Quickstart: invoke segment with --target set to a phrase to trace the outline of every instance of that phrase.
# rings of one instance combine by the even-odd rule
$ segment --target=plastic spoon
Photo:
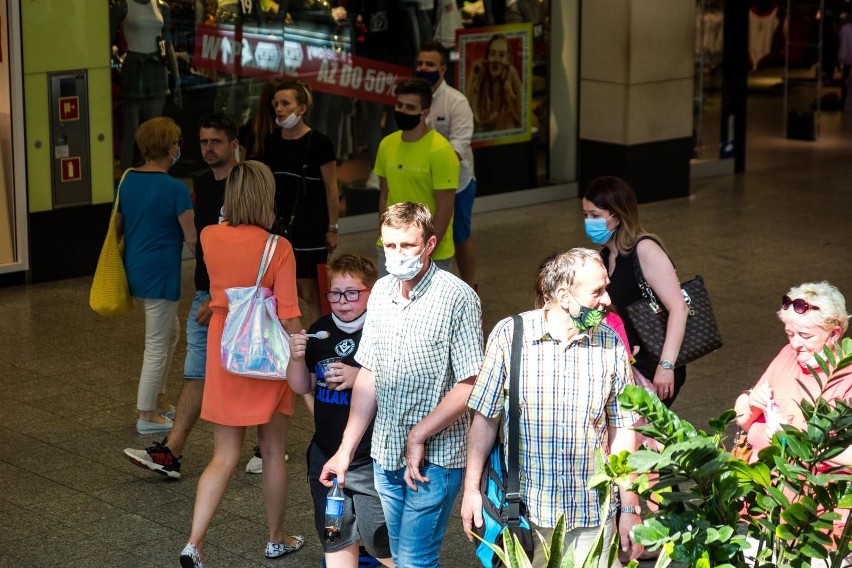
[[[328,338],[330,336],[330,332],[324,330],[313,334],[306,334],[306,338],[324,339]]]

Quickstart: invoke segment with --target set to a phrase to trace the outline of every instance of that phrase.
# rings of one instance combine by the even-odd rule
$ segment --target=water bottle
[[[344,497],[342,491],[339,486],[337,478],[334,478],[332,487],[329,491],[327,495],[325,510],[325,531],[324,536],[326,542],[333,543],[339,541],[342,520],[344,512]]]

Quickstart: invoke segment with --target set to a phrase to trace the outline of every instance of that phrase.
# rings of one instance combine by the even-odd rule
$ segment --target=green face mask
[[[570,316],[573,323],[578,330],[582,331],[586,331],[591,328],[595,327],[600,324],[604,316],[604,312],[600,310],[581,306],[578,316]]]
[[[602,310],[587,307],[580,305],[580,309],[578,314],[576,317],[569,314],[572,322],[577,329],[583,332],[600,324],[605,314]]]

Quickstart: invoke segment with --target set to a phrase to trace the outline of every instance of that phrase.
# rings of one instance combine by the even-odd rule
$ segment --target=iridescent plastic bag
[[[255,286],[230,288],[225,290],[230,304],[224,327],[221,344],[221,362],[224,369],[235,374],[254,378],[280,380],[286,378],[286,368],[290,357],[289,346],[289,336],[285,331],[277,316],[277,302],[272,290],[260,286],[263,275],[270,262],[277,244],[278,235],[270,235],[263,257]]]

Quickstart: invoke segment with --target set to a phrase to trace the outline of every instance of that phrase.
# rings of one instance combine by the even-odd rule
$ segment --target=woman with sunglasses
[[[582,202],[586,235],[594,244],[603,245],[601,253],[610,281],[607,290],[614,306],[622,315],[630,345],[641,345],[638,333],[624,313],[626,307],[642,299],[643,295],[633,267],[638,263],[648,284],[669,314],[661,357],[657,358],[644,348],[635,353],[633,370],[651,381],[658,397],[668,406],[673,403],[686,379],[686,368],[675,366],[683,339],[688,315],[675,268],[659,238],[647,232],[640,223],[636,194],[627,183],[616,177],[601,177],[592,181],[586,189]]]
[[[127,170],[120,183],[117,198],[119,203],[116,221],[119,236],[124,236],[125,250],[124,260],[131,293],[145,314],[145,348],[137,395],[137,432],[141,434],[163,433],[171,430],[175,408],[165,402],[165,389],[170,361],[178,340],[179,327],[177,312],[181,289],[181,261],[184,242],[194,254],[197,237],[194,222],[194,212],[189,190],[186,184],[167,173],[180,157],[182,144],[180,127],[170,118],[158,117],[141,124],[134,136],[145,162],[142,166]]]
[[[806,367],[819,368],[813,355],[821,354],[826,345],[831,346],[840,340],[847,330],[849,317],[846,311],[845,299],[838,289],[826,282],[800,284],[783,296],[777,315],[784,325],[788,342],[776,356],[755,386],[737,398],[735,406],[738,425],[747,432],[752,451],[752,461],[756,460],[758,452],[769,445],[772,437],[783,422],[803,429],[806,425],[799,404],[804,399],[819,397],[820,387]],[[822,396],[826,401],[852,398],[852,373],[847,373],[843,378],[833,382]],[[852,464],[852,448],[834,460],[839,464]]]

